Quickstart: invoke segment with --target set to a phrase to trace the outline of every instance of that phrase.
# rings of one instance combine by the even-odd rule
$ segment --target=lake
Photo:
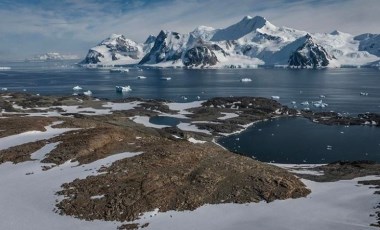
[[[380,162],[380,130],[378,127],[356,126],[330,126],[314,123],[304,118],[282,118],[258,123],[238,135],[234,135],[220,139],[219,143],[231,151],[238,152],[265,162],[310,164],[327,163],[343,160],[349,161],[358,160],[368,160]]]
[[[70,95],[74,92],[72,88],[77,85],[81,86],[84,90],[91,90],[94,97],[113,99],[118,99],[126,97],[137,97],[153,99],[166,99],[178,102],[185,102],[197,100],[204,100],[214,97],[237,96],[258,96],[263,97],[280,96],[279,102],[290,107],[304,108],[301,102],[322,100],[329,105],[325,108],[309,108],[319,111],[333,111],[353,114],[368,112],[380,113],[380,71],[376,69],[336,69],[314,70],[279,69],[208,69],[202,70],[168,69],[131,68],[128,73],[112,73],[107,69],[87,69],[78,67],[72,62],[14,62],[10,63],[0,63],[0,66],[10,66],[12,70],[0,70],[0,88],[6,88],[12,92],[26,92],[44,95]],[[291,120],[278,120],[257,124],[240,135],[238,142],[235,136],[224,139],[224,145],[232,150],[255,157],[260,160],[287,163],[322,163],[338,160],[347,160],[370,159],[380,162],[379,129],[367,127],[332,127],[317,125],[305,120],[295,119]],[[116,93],[115,86],[127,86],[128,84],[133,90],[124,94]],[[153,118],[152,122],[175,125],[176,121],[165,118]],[[244,78],[251,78],[251,82],[240,82]],[[169,76],[172,80],[161,80]],[[361,92],[369,94],[362,97]],[[143,75],[146,79],[137,79]],[[326,146],[333,146],[329,151]]]

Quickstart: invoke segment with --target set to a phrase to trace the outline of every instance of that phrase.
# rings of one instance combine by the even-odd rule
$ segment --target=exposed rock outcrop
[[[289,67],[306,68],[317,68],[324,67],[328,66],[332,58],[323,47],[319,45],[314,42],[312,37],[308,33],[305,37],[301,38],[303,44],[290,56],[288,63]]]

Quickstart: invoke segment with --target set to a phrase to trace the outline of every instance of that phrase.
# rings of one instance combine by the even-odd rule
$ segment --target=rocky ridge
[[[215,68],[251,68],[259,66],[286,66],[296,68],[316,68],[356,66],[370,66],[377,67],[380,59],[379,46],[379,34],[364,34],[356,36],[338,31],[334,31],[330,33],[312,33],[285,27],[275,26],[262,16],[253,17],[247,16],[240,21],[228,27],[220,29],[204,26],[200,26],[191,32],[182,34],[174,31],[163,30],[156,36],[149,36],[144,44],[138,44],[124,37],[120,40],[128,40],[132,47],[139,52],[125,53],[122,46],[115,49],[110,49],[102,43],[91,49],[82,64],[96,63],[102,65],[121,65],[136,64],[157,67]]]

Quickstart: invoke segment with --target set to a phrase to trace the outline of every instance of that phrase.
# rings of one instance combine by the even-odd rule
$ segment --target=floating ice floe
[[[113,69],[108,70],[112,73],[120,73],[129,72],[129,69],[123,68],[117,68]]]
[[[296,103],[296,101],[292,101],[291,104],[295,105]]]
[[[133,90],[131,88],[128,84],[128,86],[116,86],[115,89],[116,87],[116,92],[121,93],[129,92]]]
[[[275,100],[279,100],[281,98],[278,96],[271,96],[271,99]]]
[[[313,106],[319,108],[324,108],[328,106],[328,104],[323,102],[322,100],[318,101],[314,101],[313,103]]]
[[[167,81],[172,79],[170,78],[172,77],[162,77],[161,80],[167,80]]]
[[[4,87],[5,88],[1,88],[2,91],[7,91],[8,89]]]
[[[76,91],[82,90],[82,87],[81,87],[77,85],[78,86],[73,87],[73,90]]]
[[[146,79],[146,77],[144,76],[137,76],[137,79]]]
[[[301,105],[308,106],[309,106],[309,102],[307,101],[305,101],[301,103]]]
[[[250,82],[253,81],[249,78],[243,78],[239,81],[244,82]]]
[[[89,90],[82,93],[87,96],[91,96],[92,94],[93,93]]]
[[[325,98],[327,96],[323,95],[320,95],[320,98]]]
[[[368,92],[360,92],[360,95],[363,96],[368,96],[369,95]]]
[[[11,67],[0,67],[0,70],[11,70]]]

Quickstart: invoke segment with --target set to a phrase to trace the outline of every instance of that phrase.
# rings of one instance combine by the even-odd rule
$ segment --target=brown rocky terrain
[[[174,114],[178,112],[170,110],[165,101],[157,100],[144,100],[133,98],[116,101],[121,102],[140,101],[140,105],[133,109],[100,115],[91,115],[91,113],[67,113],[58,106],[72,105],[88,108],[104,109],[104,102],[86,97],[49,97],[18,94],[8,94],[0,98],[0,107],[5,110],[0,121],[0,138],[11,135],[33,130],[45,131],[45,127],[56,121],[64,121],[54,128],[78,128],[47,140],[24,144],[0,151],[0,164],[7,161],[18,163],[31,160],[29,155],[48,143],[59,143],[41,162],[59,165],[69,160],[77,161],[81,164],[87,164],[119,152],[142,152],[137,156],[117,161],[109,167],[101,169],[101,174],[64,184],[58,194],[66,197],[57,204],[59,213],[89,220],[101,219],[106,220],[128,221],[137,219],[143,213],[157,208],[161,211],[178,210],[193,210],[205,204],[230,203],[244,203],[303,197],[310,192],[298,178],[286,170],[226,151],[210,141],[220,133],[229,133],[240,130],[247,124],[276,117],[302,116],[322,124],[357,125],[378,122],[379,114],[364,114],[357,117],[343,117],[335,113],[317,113],[290,109],[273,100],[262,98],[243,97],[235,98],[214,98],[203,103],[201,107],[191,109],[188,122],[205,121],[205,123],[194,123],[198,128],[209,130],[213,135],[182,130],[177,127],[158,129],[149,128],[131,121],[130,117],[138,115],[151,117],[161,113]],[[369,175],[379,175],[380,165],[367,162],[358,162],[350,163],[338,162],[333,164],[317,167],[315,171],[324,171],[324,176],[306,175],[298,175],[316,181],[331,181]],[[27,117],[27,113],[54,111],[60,112],[60,117]],[[234,113],[239,116],[224,120],[219,119],[224,113]],[[193,144],[188,141],[189,136],[207,142],[203,144]],[[127,224],[120,229],[133,229],[139,227]],[[91,197],[102,195],[98,200]]]
[[[156,137],[145,137],[141,149],[145,152],[138,156],[122,160],[115,163],[109,168],[105,169],[105,174],[88,177],[82,180],[77,180],[63,185],[64,190],[58,193],[67,197],[57,205],[63,213],[90,220],[99,219],[124,221],[125,220],[135,220],[142,213],[158,208],[163,212],[171,210],[193,210],[205,204],[226,203],[241,203],[256,202],[264,200],[269,202],[278,199],[284,199],[301,197],[307,195],[310,191],[296,178],[285,170],[256,161],[252,159],[228,152],[211,143],[199,145],[195,145],[184,140],[175,141]],[[92,199],[90,197],[105,194],[104,198],[98,199]]]

